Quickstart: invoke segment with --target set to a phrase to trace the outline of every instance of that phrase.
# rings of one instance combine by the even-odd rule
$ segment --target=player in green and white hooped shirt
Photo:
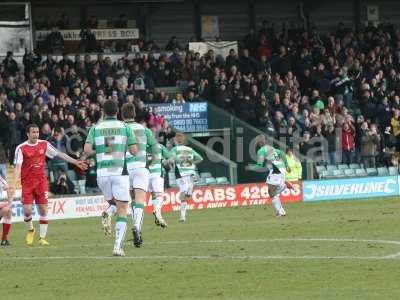
[[[196,164],[200,163],[203,159],[196,151],[189,147],[184,145],[185,141],[185,135],[181,133],[177,133],[175,137],[175,142],[176,146],[170,151],[170,162],[173,162],[175,165],[176,176],[177,178],[176,182],[179,188],[181,205],[180,206],[180,222],[185,222],[186,220],[187,201],[191,196],[193,191],[194,183],[194,177],[196,173]]]
[[[167,228],[167,224],[163,218],[161,213],[162,207],[163,198],[164,190],[164,180],[165,172],[163,169],[163,163],[167,161],[169,157],[168,149],[163,145],[157,142],[157,146],[159,150],[156,155],[152,155],[148,150],[148,156],[150,176],[149,191],[152,195],[153,213],[155,220],[155,224],[163,228]],[[156,128],[154,125],[151,129],[154,137],[156,134]]]
[[[132,211],[133,225],[132,229],[133,237],[133,243],[135,247],[141,247],[143,241],[142,238],[142,229],[144,213],[144,207],[146,199],[146,192],[148,191],[150,174],[148,169],[146,168],[147,162],[147,149],[150,149],[152,155],[158,151],[157,144],[151,132],[148,128],[137,122],[135,122],[136,113],[135,106],[129,103],[125,103],[122,108],[122,117],[124,121],[133,133],[136,139],[139,151],[136,155],[127,154],[127,168],[129,173],[131,193],[133,201],[132,204]]]
[[[129,188],[129,178],[126,171],[126,152],[128,149],[131,154],[135,155],[138,151],[135,138],[131,130],[122,122],[117,120],[118,107],[118,103],[112,100],[107,100],[104,104],[104,110],[105,118],[97,124],[91,127],[84,147],[85,154],[89,156],[96,155],[97,167],[97,181],[106,201],[116,203],[117,219],[115,226],[115,240],[113,252],[113,256],[125,256],[123,246],[127,225],[127,212],[130,199]]]
[[[248,167],[248,169],[257,170],[263,169],[266,166],[269,171],[266,180],[268,186],[268,190],[270,195],[272,199],[272,203],[274,207],[277,217],[282,217],[286,215],[286,213],[281,203],[279,194],[284,191],[286,187],[285,175],[286,171],[290,171],[287,161],[286,156],[284,152],[271,146],[267,144],[264,136],[259,136],[257,143],[260,147],[257,153],[257,164],[252,167]]]

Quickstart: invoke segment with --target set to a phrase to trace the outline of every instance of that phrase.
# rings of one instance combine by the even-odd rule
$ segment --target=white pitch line
[[[182,260],[395,260],[400,259],[400,257],[392,257],[386,256],[382,257],[378,256],[368,256],[364,257],[356,256],[127,256],[123,257],[103,256],[49,256],[45,257],[2,257],[0,260],[63,260],[106,260],[110,259],[123,261],[124,260]]]
[[[121,259],[144,260],[167,260],[172,259],[215,260],[219,259],[232,260],[282,260],[286,259],[291,260],[373,260],[395,260],[400,259],[400,252],[383,256],[297,256],[217,256],[219,255],[211,256],[128,256]],[[329,242],[370,243],[383,244],[400,245],[400,241],[363,239],[339,238],[274,238],[270,239],[256,239],[236,240],[232,239],[222,240],[217,240],[189,241],[185,240],[181,241],[169,241],[149,242],[144,245],[151,245],[164,244],[168,245],[175,244],[182,244],[205,243],[209,244],[222,243],[255,243],[278,242],[291,242],[295,241],[304,242],[308,242],[312,241],[317,242]],[[75,259],[82,260],[86,259],[91,260],[114,259],[116,257],[106,256],[58,256],[36,257],[10,257],[0,257],[0,261],[3,260],[66,260]],[[65,248],[93,247],[93,245],[84,245],[77,244],[73,245],[66,245]],[[96,246],[110,246],[111,244],[106,243]],[[35,247],[31,249],[44,249],[48,247]],[[57,246],[50,246],[50,248],[57,248]]]
[[[370,243],[385,244],[400,245],[400,241],[386,240],[361,239],[343,238],[272,238],[270,239],[241,239],[237,240],[233,239],[209,240],[198,240],[190,241],[186,240],[178,241],[162,241],[144,242],[144,245],[158,245],[191,244],[207,244],[230,243],[257,243],[280,242],[290,242],[294,241],[305,242],[337,242]],[[61,247],[53,244],[49,246],[44,247],[33,247],[29,249],[71,248],[90,247],[94,247],[93,244],[78,244],[73,244],[65,245]],[[109,246],[114,244],[108,243],[104,243],[100,244],[95,247]],[[23,246],[19,247],[12,247],[15,248],[21,248],[26,249],[26,247]]]

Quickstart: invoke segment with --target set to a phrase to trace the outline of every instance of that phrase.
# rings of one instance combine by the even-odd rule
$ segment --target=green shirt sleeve
[[[86,139],[86,143],[88,144],[95,145],[95,139],[94,135],[95,131],[95,126],[92,126],[89,131],[88,135]]]
[[[168,159],[170,155],[169,156],[169,152],[165,146],[160,144],[161,148],[161,152],[163,160],[164,159]]]
[[[192,149],[193,153],[194,162],[195,161],[202,161],[203,159],[203,158],[199,153]]]
[[[129,126],[125,125],[126,126],[127,134],[127,145],[130,146],[138,143],[137,142],[137,141],[134,134],[132,129]]]
[[[150,149],[150,153],[153,155],[155,155],[159,154],[161,150],[150,129],[146,128],[145,127],[145,132],[147,143],[146,148],[149,149]]]
[[[265,148],[264,147],[260,148],[257,152],[257,161],[256,166],[260,168],[264,167],[265,157]]]

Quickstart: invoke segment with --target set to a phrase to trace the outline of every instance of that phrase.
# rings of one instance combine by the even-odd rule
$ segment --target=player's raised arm
[[[257,159],[256,164],[250,164],[245,167],[246,170],[251,171],[258,171],[262,169],[265,169],[265,155],[266,157],[265,149],[266,148],[262,147],[257,151]]]
[[[69,163],[74,165],[80,169],[82,170],[86,170],[88,167],[86,163],[86,162],[77,160],[64,153],[59,151],[55,148],[48,142],[47,143],[46,156],[52,159],[52,158],[57,157]]]

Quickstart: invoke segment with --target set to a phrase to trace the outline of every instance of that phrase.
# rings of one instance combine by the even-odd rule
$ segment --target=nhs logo
[[[189,103],[189,112],[206,112],[207,110],[207,103],[203,102],[199,103]]]

